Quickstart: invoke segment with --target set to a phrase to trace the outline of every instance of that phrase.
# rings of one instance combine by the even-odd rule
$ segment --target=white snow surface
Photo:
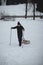
[[[0,65],[43,65],[43,19],[37,18],[34,20],[27,18],[28,19],[22,18],[16,18],[15,21],[6,21],[0,20]],[[23,44],[21,47],[18,46],[19,42],[18,44],[17,34],[17,30],[15,29],[16,30],[12,30],[11,44],[12,45],[8,45],[10,44],[10,33],[11,27],[16,26],[18,21],[21,21],[19,22],[23,25],[25,29],[24,34],[24,38],[28,40],[30,40],[30,44],[26,45]],[[22,5],[21,8],[23,7]],[[20,9],[19,6],[18,8]],[[8,13],[9,13],[9,12],[8,11]],[[19,11],[19,13],[20,13],[20,12]],[[22,46],[23,46],[23,47],[22,48]]]

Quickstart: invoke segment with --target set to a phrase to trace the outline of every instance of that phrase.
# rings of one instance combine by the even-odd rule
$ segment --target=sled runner
[[[22,44],[30,44],[30,40],[24,40],[26,39],[22,40]]]

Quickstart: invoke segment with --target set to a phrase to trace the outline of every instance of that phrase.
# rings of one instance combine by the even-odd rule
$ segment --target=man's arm
[[[15,27],[11,27],[11,29],[16,29],[17,27],[16,25]]]
[[[22,29],[25,30],[23,26],[22,25]]]

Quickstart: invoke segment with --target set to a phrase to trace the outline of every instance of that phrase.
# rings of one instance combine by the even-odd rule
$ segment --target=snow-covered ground
[[[25,18],[16,18],[15,21],[3,21],[3,20],[0,20],[0,65],[43,65],[43,19],[37,18],[34,20],[28,18],[26,20]],[[10,44],[10,31],[12,26],[16,26],[18,21],[20,21],[21,24],[24,26],[25,29],[25,31],[24,31],[24,37],[25,39],[30,40],[30,44],[27,45],[23,45],[23,48],[18,46],[17,31],[16,30],[12,30],[11,46],[9,45]],[[21,6],[21,8],[25,6]],[[8,10],[13,11],[11,9]],[[22,14],[20,13],[21,11],[19,12],[19,14]],[[20,8],[18,7],[19,10]],[[14,12],[11,12],[14,13]],[[8,12],[9,13],[9,11]],[[19,6],[19,5],[18,5]],[[16,7],[16,6],[15,7]],[[24,9],[24,8],[23,8]],[[1,11],[1,10],[0,10]]]
[[[18,5],[14,5],[16,6],[12,5],[5,6],[4,4],[4,6],[0,6],[0,16],[2,12],[2,15],[25,15],[25,13],[26,5],[24,4],[20,4]],[[29,5],[28,3],[27,11],[28,9],[27,14],[28,15],[33,15],[33,6],[31,2]],[[36,11],[38,12],[35,12],[35,15],[40,15],[40,12]],[[35,8],[37,8],[37,5],[35,3]],[[42,12],[41,14],[43,14]],[[18,9],[18,7],[19,7],[19,8]]]

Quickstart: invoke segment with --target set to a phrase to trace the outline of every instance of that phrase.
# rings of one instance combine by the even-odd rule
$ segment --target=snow
[[[5,6],[1,6],[0,9],[1,9],[0,12],[1,12],[5,15],[25,15],[25,4],[23,4],[23,7],[20,3],[19,5],[13,6],[14,5]],[[18,7],[19,7],[19,8],[18,9]]]
[[[27,65],[25,64],[29,65],[27,64],[31,65],[35,65],[33,64],[37,65],[35,64],[40,65],[42,64],[42,58],[43,60],[42,55],[42,50],[40,45],[40,43],[38,47],[36,43],[36,46],[34,48],[34,44],[30,45],[32,44],[22,47],[24,48],[17,46],[11,46],[4,44],[0,44],[0,54],[1,52],[0,57],[0,65]]]
[[[6,21],[0,20],[0,65],[43,65],[43,19],[37,18],[34,20],[27,18],[28,19],[22,18],[16,18],[15,21]],[[12,26],[16,26],[18,21],[21,21],[19,22],[23,25],[25,29],[24,34],[24,38],[28,40],[30,40],[30,44],[26,45],[23,44],[21,47],[18,46],[19,42],[18,44],[17,34],[17,30],[12,30],[11,44],[12,45],[8,45],[10,44],[10,31]],[[21,8],[24,7],[23,5]],[[10,8],[9,10],[11,10]],[[19,6],[19,5],[18,4],[18,6]],[[14,7],[14,6],[13,5],[13,7]],[[15,7],[16,7],[16,6],[15,5]],[[1,11],[1,10],[0,9],[0,11]],[[8,12],[9,14],[9,11]],[[22,46],[23,46],[23,47],[22,48]]]
[[[4,6],[0,6],[0,15],[2,13],[2,15],[10,15],[11,16],[11,15],[15,15],[16,16],[16,15],[25,15],[25,9],[26,9],[26,5],[24,4],[15,5],[14,7],[13,5],[8,5],[8,6],[6,6],[4,5]],[[27,10],[28,10],[27,15],[33,15],[33,6],[32,3],[28,4]],[[35,12],[35,15],[40,15],[43,14],[43,13],[40,14],[40,12],[37,11],[37,12]],[[35,4],[35,9],[38,6]],[[19,8],[18,7],[19,7]],[[36,11],[36,10],[35,11]]]

